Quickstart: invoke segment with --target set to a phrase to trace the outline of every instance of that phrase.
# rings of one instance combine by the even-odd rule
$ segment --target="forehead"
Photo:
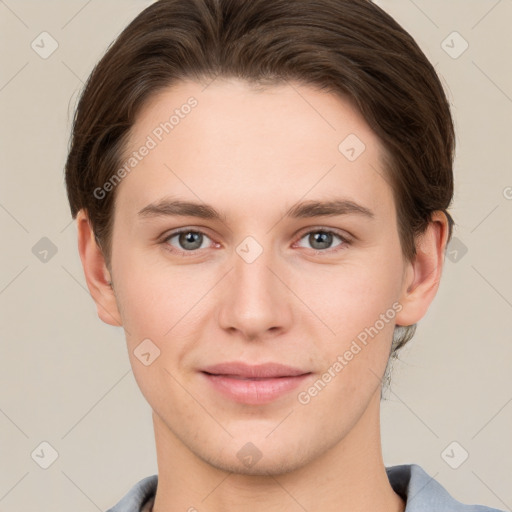
[[[141,110],[130,134],[124,161],[145,145],[152,148],[136,164],[119,186],[120,205],[138,207],[170,194],[212,202],[225,200],[228,196],[245,197],[245,207],[263,205],[271,209],[270,195],[290,205],[302,198],[306,199],[336,192],[364,204],[373,210],[381,210],[392,206],[391,190],[385,178],[380,157],[383,149],[380,141],[351,102],[338,96],[305,85],[292,82],[260,88],[241,81],[218,78],[208,85],[187,81],[178,83],[154,95]]]

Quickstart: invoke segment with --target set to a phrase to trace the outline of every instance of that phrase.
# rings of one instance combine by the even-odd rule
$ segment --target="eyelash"
[[[166,236],[161,242],[164,246],[164,248],[173,254],[175,254],[186,257],[191,257],[196,256],[201,249],[196,249],[188,251],[175,248],[168,243],[170,239],[182,233],[195,233],[200,234],[208,238],[210,238],[206,233],[200,230],[183,228],[172,232]],[[312,233],[320,233],[331,234],[339,238],[343,242],[333,249],[309,249],[318,253],[333,254],[345,249],[351,245],[351,240],[337,232],[326,228],[316,228],[301,234],[296,243]]]

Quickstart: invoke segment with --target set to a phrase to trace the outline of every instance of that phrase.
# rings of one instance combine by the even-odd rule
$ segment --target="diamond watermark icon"
[[[242,463],[247,467],[251,467],[255,465],[262,457],[262,453],[252,442],[248,442],[237,452],[237,456]]]
[[[157,345],[148,338],[142,341],[133,351],[134,354],[140,362],[146,366],[151,365],[160,355],[160,350]]]
[[[46,263],[52,259],[58,251],[57,247],[48,237],[42,237],[32,248],[32,252],[42,263]]]
[[[468,49],[469,45],[467,41],[463,38],[461,34],[456,31],[454,31],[447,36],[442,42],[440,47],[453,59],[457,59]]]
[[[51,444],[46,441],[42,441],[31,453],[31,458],[43,469],[47,469],[55,462],[59,455],[57,451]]]
[[[242,258],[247,263],[251,263],[255,261],[263,252],[263,248],[252,236],[248,236],[237,246],[236,251]]]
[[[43,31],[33,40],[31,44],[31,48],[43,59],[48,59],[57,49],[59,45],[57,41],[47,32]]]
[[[456,263],[462,259],[468,251],[468,247],[458,238],[454,237],[448,244],[445,251],[447,258],[454,263]]]
[[[456,441],[452,441],[441,453],[441,458],[453,469],[457,469],[469,458],[469,453]]]
[[[365,151],[366,147],[359,137],[354,134],[350,134],[339,144],[338,149],[349,161],[353,162]]]

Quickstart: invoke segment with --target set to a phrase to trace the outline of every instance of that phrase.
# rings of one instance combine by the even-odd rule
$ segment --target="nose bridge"
[[[272,249],[270,236],[260,243],[254,236],[247,236],[234,250],[232,263],[233,269],[230,273],[230,278],[225,290],[224,299],[221,305],[220,319],[224,328],[234,328],[249,337],[256,337],[273,328],[282,327],[289,322],[290,317],[289,304],[285,297],[286,290],[274,274],[278,256]]]
[[[263,240],[259,237],[260,242],[253,236],[247,236],[236,248],[233,262],[234,268],[234,278],[236,282],[237,293],[241,293],[246,298],[251,298],[252,295],[256,300],[265,299],[268,304],[275,289],[275,277],[269,269],[275,266],[276,256],[273,252],[271,245],[271,240],[269,236]]]

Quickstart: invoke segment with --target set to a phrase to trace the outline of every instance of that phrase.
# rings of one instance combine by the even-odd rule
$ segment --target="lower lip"
[[[236,402],[252,405],[257,405],[269,403],[284,395],[299,386],[311,373],[296,376],[262,379],[238,379],[223,375],[214,375],[202,372],[208,381],[215,389]]]

